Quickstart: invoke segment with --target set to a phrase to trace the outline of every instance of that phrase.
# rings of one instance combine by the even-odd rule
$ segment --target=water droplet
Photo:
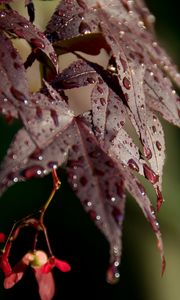
[[[27,29],[28,27],[29,29],[29,25],[27,23],[23,22],[19,22],[18,24],[22,27]]]
[[[55,168],[56,170],[58,166],[58,162],[56,161],[50,161],[49,163],[48,161],[47,167],[51,169]]]
[[[152,153],[150,149],[151,148],[147,148],[145,145],[144,147],[143,151],[144,149],[144,154],[147,159],[150,160],[152,157]]]
[[[49,55],[53,63],[56,64],[57,62],[57,56],[55,52],[51,52],[50,54],[49,52]]]
[[[18,177],[18,173],[16,172],[12,172],[8,174],[7,177],[7,178],[15,183],[19,181]]]
[[[27,179],[30,179],[36,177],[41,177],[43,175],[44,169],[43,167],[35,165],[36,166],[33,166],[29,167],[22,171],[22,176]]]
[[[144,195],[145,197],[146,193],[144,186],[138,182],[136,182],[139,189],[143,197]]]
[[[156,189],[157,199],[157,211],[159,212],[162,205],[164,201],[162,194],[159,188],[159,187],[158,185]]]
[[[155,21],[155,16],[151,14],[150,13],[147,17],[147,22],[151,24],[153,24]]]
[[[124,121],[120,121],[121,126],[124,126],[125,122]]]
[[[87,34],[91,33],[91,28],[90,27],[86,22],[82,21],[80,24],[79,29],[80,34]]]
[[[77,183],[73,183],[73,186],[74,190],[77,190],[78,187]]]
[[[101,216],[99,215],[98,216],[97,214],[96,219],[98,222],[101,218]]]
[[[159,230],[159,223],[157,222],[155,214],[150,213],[152,214],[150,214],[146,212],[147,213],[147,217],[154,231],[154,232],[158,232]]]
[[[132,159],[131,158],[128,162],[128,165],[131,169],[136,171],[139,172],[139,168],[136,162]]]
[[[73,151],[77,153],[79,150],[79,146],[77,145],[73,145],[72,148]]]
[[[156,141],[156,146],[159,151],[161,151],[162,147],[161,143],[158,141]]]
[[[109,66],[108,64],[107,70],[113,73],[116,73],[117,69],[116,71],[116,67],[110,64]]]
[[[88,205],[86,206],[90,207],[92,206],[92,202],[86,199],[86,200],[83,201],[85,205]]]
[[[3,18],[6,16],[6,12],[5,11],[1,11],[0,13],[0,17]]]
[[[152,44],[154,48],[157,47],[157,43],[155,42],[152,43]]]
[[[106,100],[104,98],[100,98],[100,102],[103,107],[106,103]]]
[[[125,77],[123,79],[123,84],[125,88],[129,90],[131,87],[130,81]]]
[[[80,0],[76,0],[79,6],[83,8],[84,10],[86,7],[86,5],[84,1]]]
[[[72,178],[73,180],[77,180],[77,175],[75,173]]]
[[[143,168],[145,177],[153,184],[157,183],[159,178],[160,177],[156,174],[154,172],[147,164],[143,164]]]
[[[94,84],[95,83],[95,79],[90,77],[87,78],[87,82],[91,83],[89,84]]]
[[[102,94],[103,94],[103,89],[99,86],[97,86],[97,91]]]
[[[21,38],[21,37],[24,38],[24,32],[22,28],[14,28],[14,30],[13,30],[16,35]]]
[[[130,10],[130,6],[128,5],[132,3],[131,2],[127,0],[121,0],[122,3],[125,9],[129,12]]]
[[[120,31],[119,34],[120,39],[122,39],[125,33],[124,31]]]
[[[45,48],[45,45],[43,41],[39,39],[33,38],[32,37],[31,42],[35,48],[45,49],[43,48]]]
[[[146,28],[143,21],[138,21],[138,26],[141,28],[145,29]]]
[[[103,84],[103,81],[99,76],[98,79],[99,84]]]
[[[13,96],[18,100],[24,103],[25,104],[29,103],[28,102],[26,98],[23,93],[22,93],[16,89],[12,86],[10,90]]]
[[[117,264],[117,260],[116,262],[114,262],[111,264],[110,265],[107,271],[106,278],[107,282],[111,284],[115,284],[119,281],[120,273],[118,272],[116,264]]]
[[[111,201],[114,202],[116,201],[116,198],[115,197],[111,197]]]
[[[51,117],[53,120],[55,126],[58,127],[59,125],[58,115],[56,111],[52,109],[51,108],[50,113]]]
[[[152,127],[153,133],[156,133],[157,131],[155,126],[153,125]]]
[[[30,159],[32,159],[42,161],[43,159],[42,152],[43,152],[40,148],[36,148],[36,150],[30,155]]]

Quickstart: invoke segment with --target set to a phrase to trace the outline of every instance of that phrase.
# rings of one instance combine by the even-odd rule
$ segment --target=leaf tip
[[[164,199],[161,192],[159,188],[159,187],[158,185],[156,189],[157,199],[157,212],[159,213],[160,210],[163,203],[164,203]]]
[[[116,261],[112,263],[111,263],[108,268],[106,275],[106,279],[107,283],[111,284],[115,284],[119,282],[120,276],[120,274],[118,270],[119,263],[120,262]]]
[[[163,254],[161,261],[161,276],[162,278],[165,272],[166,266],[166,260],[164,255]]]

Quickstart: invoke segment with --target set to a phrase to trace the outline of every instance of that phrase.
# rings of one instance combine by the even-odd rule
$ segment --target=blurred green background
[[[108,298],[112,300],[116,299],[151,300],[180,300],[180,221],[180,157],[179,153],[180,145],[180,129],[163,122],[166,140],[166,163],[164,169],[164,180],[163,187],[165,202],[159,215],[159,219],[164,241],[167,264],[166,271],[162,279],[160,275],[161,268],[159,254],[156,248],[156,242],[153,232],[133,199],[129,197],[127,201],[126,216],[123,233],[123,250],[122,263],[120,268],[121,278],[117,285],[111,286],[105,282],[105,273],[108,263],[108,243],[85,214],[78,199],[73,194],[68,186],[64,175],[59,173],[63,182],[61,190],[57,194],[49,209],[46,221],[52,246],[55,255],[70,262],[72,266],[72,272],[64,274],[54,269],[57,287],[56,299],[68,299],[72,298],[83,299],[97,299]],[[43,179],[30,181],[25,183],[16,184],[5,193],[0,201],[0,231],[8,232],[15,219],[17,220],[30,213],[35,211],[47,198],[52,186],[51,175]],[[156,17],[156,30],[162,45],[166,48],[176,63],[180,66],[179,12],[177,7],[178,1],[148,0],[147,4],[152,12]],[[38,300],[37,287],[30,270],[24,277],[12,290],[5,291],[0,284],[0,299],[15,299]],[[1,136],[0,145],[0,159],[4,155],[13,135],[19,127],[18,123],[8,127],[2,119],[0,119]],[[12,259],[13,262],[17,261],[28,247],[32,232],[24,230],[16,243]],[[43,239],[39,245],[43,248]],[[51,4],[55,1],[45,1]],[[1,273],[0,279],[1,283],[3,278]],[[35,4],[42,1],[34,1]],[[155,204],[154,194],[152,198]],[[42,9],[39,13],[43,14]]]

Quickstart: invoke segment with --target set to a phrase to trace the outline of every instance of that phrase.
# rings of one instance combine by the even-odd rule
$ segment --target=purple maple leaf
[[[153,27],[148,10],[144,10],[142,1],[130,1],[122,0],[104,1],[63,0],[57,8],[47,26],[45,33],[41,32],[26,19],[13,10],[0,10],[0,17],[0,53],[0,71],[3,79],[0,89],[0,110],[4,115],[19,118],[23,126],[15,136],[0,167],[0,193],[4,191],[15,182],[30,179],[34,177],[42,177],[51,172],[54,166],[59,167],[66,163],[67,176],[70,183],[85,209],[97,226],[107,238],[110,244],[110,268],[115,269],[114,276],[119,276],[116,269],[120,262],[122,247],[121,242],[125,203],[125,192],[128,191],[134,198],[152,227],[157,238],[162,260],[162,271],[165,266],[162,238],[154,210],[142,184],[137,177],[137,173],[146,178],[153,186],[157,195],[157,209],[159,210],[163,201],[163,197],[161,192],[163,168],[165,156],[165,146],[163,130],[157,114],[172,123],[180,127],[180,102],[173,85],[180,86],[180,76],[168,57],[158,44],[153,32]],[[32,48],[31,58],[40,60],[43,65],[42,77],[44,84],[39,92],[31,93],[28,89],[25,68],[19,55],[9,39],[14,36],[28,40]],[[65,89],[81,88],[90,85],[92,89],[90,110],[77,116],[71,111],[68,98],[65,94]],[[107,67],[103,67],[80,54],[78,50],[90,54],[99,52],[103,47],[109,56],[109,61]],[[78,59],[64,70],[59,72],[56,56],[63,53],[74,53]],[[42,52],[48,57],[56,72],[44,62]],[[41,289],[42,283],[45,279],[36,274]],[[47,299],[42,295],[42,299]]]

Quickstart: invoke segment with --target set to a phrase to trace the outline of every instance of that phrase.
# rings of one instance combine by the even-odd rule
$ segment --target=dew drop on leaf
[[[97,86],[97,91],[102,94],[103,94],[103,89],[99,86]]]
[[[51,161],[49,162],[48,162],[47,166],[49,167],[47,168],[54,169],[52,168],[57,168],[58,166],[58,162],[56,161]]]
[[[118,261],[116,262],[116,261],[112,263],[112,265],[111,263],[107,271],[106,278],[107,282],[111,284],[115,284],[119,281],[120,275],[119,270],[118,272],[118,268],[119,262]]]
[[[91,30],[88,24],[83,21],[80,23],[79,30],[80,34],[87,34],[91,33]]]
[[[139,168],[136,162],[132,159],[131,158],[128,162],[128,165],[131,169],[136,171],[139,172]]]
[[[123,84],[125,88],[129,90],[131,87],[130,81],[125,77],[123,79]]]
[[[144,154],[145,156],[149,161],[152,157],[152,151],[148,148],[145,146],[144,147]]]
[[[43,41],[39,39],[34,38],[36,39],[32,38],[31,41],[31,42],[35,48],[37,48],[44,49],[45,47],[45,45]]]
[[[156,190],[157,198],[157,211],[159,212],[164,200],[161,192],[159,188],[159,187],[158,185]]]
[[[51,115],[51,119],[52,117],[55,126],[58,127],[59,123],[57,112],[55,110],[51,109],[50,113]]]
[[[156,146],[159,151],[161,151],[162,147],[161,143],[158,141],[156,141]]]
[[[34,165],[36,166],[32,166],[27,168],[22,171],[22,173],[21,173],[24,178],[29,179],[36,177],[40,177],[43,176],[44,168],[40,166]]]
[[[18,100],[24,103],[25,104],[27,104],[27,100],[23,94],[12,86],[10,90],[11,90],[12,95]]]
[[[90,77],[87,78],[87,82],[91,83],[89,84],[94,84],[95,83],[95,79]]]
[[[154,184],[158,181],[159,177],[159,176],[155,174],[153,170],[151,170],[149,166],[147,164],[143,164],[143,168],[145,177],[153,184]]]
[[[136,182],[140,192],[142,195],[143,196],[147,195],[146,194],[146,192],[144,186],[138,182]]]
[[[43,159],[42,152],[43,152],[40,148],[36,148],[36,150],[30,155],[30,159],[32,159],[42,161]]]
[[[100,98],[100,102],[103,107],[106,103],[106,100],[104,98]]]

